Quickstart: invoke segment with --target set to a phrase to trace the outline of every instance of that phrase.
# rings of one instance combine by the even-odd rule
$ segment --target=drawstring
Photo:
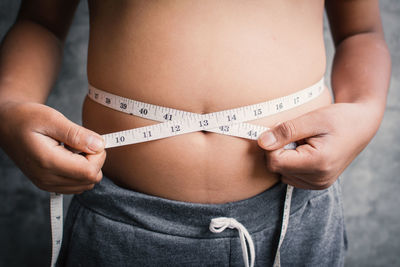
[[[220,217],[218,218],[212,218],[209,228],[211,232],[215,233],[219,233],[223,232],[226,228],[235,229],[239,230],[239,235],[241,243],[241,247],[242,249],[244,262],[246,267],[253,267],[255,260],[255,253],[254,244],[252,239],[248,231],[243,225],[233,218]],[[247,247],[246,242],[246,238],[249,246],[251,261],[249,266]]]
[[[209,228],[211,232],[216,233],[221,233],[227,228],[234,229],[238,229],[239,233],[243,255],[244,262],[246,267],[253,267],[255,260],[255,251],[254,244],[250,235],[247,230],[243,225],[233,218],[221,217],[212,219]],[[293,192],[293,186],[287,184],[284,206],[282,221],[280,236],[278,246],[274,260],[273,267],[280,267],[280,250],[288,228],[292,196]],[[249,245],[251,259],[250,266],[248,260],[248,253],[247,251],[246,238]]]

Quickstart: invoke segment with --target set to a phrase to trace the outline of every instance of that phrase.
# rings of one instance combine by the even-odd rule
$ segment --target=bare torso
[[[118,95],[145,102],[198,113],[208,113],[257,103],[293,93],[317,82],[325,73],[325,51],[323,37],[323,1],[317,0],[252,1],[176,0],[138,0],[96,1],[90,0],[90,37],[88,63],[88,79],[93,86]],[[278,175],[266,170],[263,150],[257,146],[256,142],[212,133],[197,132],[150,142],[109,149],[103,172],[117,184],[141,192],[176,200],[207,203],[220,203],[248,198],[269,188],[278,181]],[[83,121],[85,126],[101,134],[149,125],[155,122],[123,114],[112,110],[86,99],[83,108]],[[250,123],[271,126],[331,103],[330,93],[326,90],[317,99],[292,110]]]

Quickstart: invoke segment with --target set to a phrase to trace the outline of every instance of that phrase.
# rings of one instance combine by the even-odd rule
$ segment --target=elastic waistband
[[[216,238],[208,229],[211,219],[218,217],[227,217],[234,218],[246,227],[251,234],[268,228],[280,227],[284,200],[287,185],[279,182],[271,188],[253,197],[244,200],[222,204],[205,204],[185,202],[170,200],[137,192],[119,187],[106,177],[103,177],[102,181],[91,190],[76,196],[81,205],[99,214],[112,220],[136,226],[147,230],[180,236],[203,238]],[[317,194],[321,194],[325,191],[316,191],[295,189],[292,200],[291,214],[299,209],[307,200]],[[219,237],[238,235],[231,231],[224,231]]]

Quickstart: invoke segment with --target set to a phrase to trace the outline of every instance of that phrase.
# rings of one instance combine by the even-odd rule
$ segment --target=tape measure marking
[[[287,96],[256,104],[207,114],[199,114],[151,104],[133,100],[106,92],[90,86],[88,96],[96,102],[113,109],[132,115],[160,122],[163,122],[158,124],[111,133],[102,136],[106,143],[106,148],[116,147],[155,140],[198,131],[207,131],[225,135],[234,136],[252,140],[256,140],[268,128],[263,126],[250,124],[244,122],[254,120],[282,112],[301,105],[315,98],[322,93],[324,86],[324,77],[316,84]],[[62,194],[50,193],[50,215],[52,238],[52,251],[51,266],[55,266],[58,257],[62,242],[63,228],[63,198]],[[287,230],[290,212],[290,206],[293,187],[287,184],[280,238],[273,267],[280,266],[280,249]],[[285,145],[285,149],[294,149],[296,144]]]

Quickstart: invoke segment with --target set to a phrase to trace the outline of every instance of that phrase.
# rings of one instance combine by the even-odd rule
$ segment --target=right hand
[[[34,103],[15,103],[9,102],[1,106],[0,117],[0,145],[30,180],[39,188],[47,191],[66,194],[78,194],[90,189],[103,178],[101,169],[104,163],[106,155],[103,138],[96,133],[74,123],[69,120],[59,112],[45,105]],[[79,154],[67,149],[63,144],[73,149],[84,153]]]

